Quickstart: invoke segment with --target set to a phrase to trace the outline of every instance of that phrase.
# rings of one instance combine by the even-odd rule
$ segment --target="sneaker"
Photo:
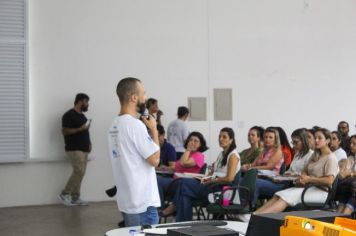
[[[85,206],[89,205],[87,201],[81,200],[83,199],[77,198],[79,199],[73,200],[72,199],[71,204],[74,205]]]
[[[64,205],[69,206],[73,206],[71,196],[67,194],[60,194],[59,193],[58,198]]]
[[[251,215],[252,214],[237,214],[236,217],[237,219],[243,222],[249,223],[248,222],[250,221]]]

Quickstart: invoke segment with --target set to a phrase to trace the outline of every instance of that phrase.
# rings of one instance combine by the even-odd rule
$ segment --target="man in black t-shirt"
[[[58,197],[64,204],[69,206],[76,205],[87,205],[88,203],[80,199],[80,191],[81,183],[85,173],[88,155],[91,150],[91,143],[89,134],[90,122],[83,113],[87,111],[88,109],[89,96],[83,93],[78,93],[75,98],[74,107],[65,113],[62,118],[62,132],[64,136],[65,146],[65,150],[70,159],[73,171],[64,189]]]

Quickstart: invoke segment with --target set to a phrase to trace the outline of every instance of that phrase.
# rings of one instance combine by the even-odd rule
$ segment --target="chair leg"
[[[203,207],[199,207],[198,209],[199,213],[199,221],[201,219],[200,216],[201,215],[204,221],[205,220],[207,219],[203,209]]]

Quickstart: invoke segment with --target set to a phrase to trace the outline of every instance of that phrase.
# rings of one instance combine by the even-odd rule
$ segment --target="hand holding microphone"
[[[145,110],[142,114],[141,119],[147,127],[148,129],[152,130],[157,129],[156,127],[157,125],[156,120],[150,115],[149,114],[147,109],[145,109]]]

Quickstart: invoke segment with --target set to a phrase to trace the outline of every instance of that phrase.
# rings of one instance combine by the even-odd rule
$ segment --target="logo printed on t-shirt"
[[[116,150],[112,150],[113,158],[118,158],[120,155]]]

